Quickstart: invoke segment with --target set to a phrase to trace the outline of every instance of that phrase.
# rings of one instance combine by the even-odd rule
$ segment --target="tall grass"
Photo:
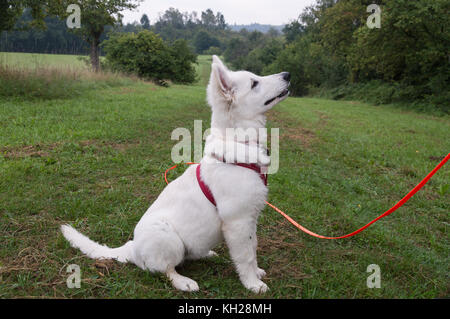
[[[68,66],[61,66],[39,65],[33,68],[16,65],[10,65],[0,60],[0,96],[13,97],[18,97],[26,99],[32,99],[36,98],[43,99],[70,98],[78,96],[87,90],[97,89],[118,86],[127,85],[139,80],[136,78],[129,77],[118,73],[102,72],[95,73],[85,69],[75,68]]]

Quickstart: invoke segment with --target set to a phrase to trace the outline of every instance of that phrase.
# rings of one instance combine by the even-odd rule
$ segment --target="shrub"
[[[283,48],[283,41],[279,38],[274,37],[269,34],[264,34],[258,31],[250,32],[243,32],[241,31],[239,35],[232,38],[228,41],[226,49],[223,53],[225,60],[235,69],[247,70],[257,74],[262,74],[265,67],[272,63]]]
[[[170,77],[169,79],[176,83],[192,83],[196,81],[197,74],[193,63],[197,63],[197,57],[190,49],[187,42],[184,40],[179,39],[174,42],[169,48],[170,58],[171,56],[170,71]]]
[[[271,72],[265,72],[265,68],[276,60],[278,54],[282,51],[283,47],[282,41],[275,39],[271,39],[262,47],[258,47],[252,50],[242,61],[241,68],[252,72],[256,74],[267,74]]]
[[[219,56],[222,55],[222,49],[218,47],[213,46],[211,47],[207,50],[204,53],[204,54],[209,55],[215,55]]]
[[[419,89],[415,86],[407,85],[400,83],[387,83],[380,80],[373,80],[365,83],[351,83],[345,84],[332,88],[315,88],[308,93],[311,95],[337,100],[345,99],[346,100],[356,100],[366,102],[377,105],[384,104],[394,104],[406,109],[413,109],[420,112],[432,113],[436,115],[450,114],[450,109],[448,103],[450,99],[450,93],[446,91],[439,94],[434,94],[422,96]]]
[[[130,33],[111,34],[110,39],[105,41],[102,45],[106,53],[106,59],[109,66],[112,70],[135,74],[142,78],[154,80],[158,83],[164,83],[166,79],[177,83],[191,83],[195,81],[196,77],[195,69],[192,63],[196,63],[196,56],[190,49],[185,40],[176,40],[171,46],[163,41],[159,36],[148,30],[144,30],[136,34]]]

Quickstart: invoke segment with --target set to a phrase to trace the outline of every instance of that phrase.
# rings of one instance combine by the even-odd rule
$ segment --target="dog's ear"
[[[221,94],[226,100],[231,101],[233,98],[233,83],[229,75],[229,71],[218,57],[214,55],[213,58],[211,77],[211,84],[216,84]]]
[[[214,64],[218,64],[222,66],[223,68],[227,69],[223,62],[221,60],[217,55],[213,55],[212,58],[212,63]]]

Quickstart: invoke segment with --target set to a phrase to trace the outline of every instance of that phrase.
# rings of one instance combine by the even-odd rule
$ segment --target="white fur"
[[[198,184],[195,171],[197,165],[191,165],[184,174],[169,184],[145,213],[135,228],[133,240],[121,247],[112,249],[94,242],[67,225],[61,227],[62,233],[70,243],[91,258],[112,258],[122,262],[132,262],[144,270],[166,273],[175,288],[185,291],[195,291],[199,289],[198,284],[193,280],[178,274],[174,268],[186,259],[195,259],[217,255],[211,249],[225,239],[241,281],[246,288],[256,292],[264,292],[269,288],[260,280],[266,273],[257,266],[256,249],[257,245],[256,228],[258,216],[264,206],[268,191],[257,173],[250,169],[223,163],[222,158],[227,162],[248,162],[247,152],[253,149],[258,155],[258,164],[268,167],[270,160],[265,154],[265,149],[258,142],[259,136],[252,140],[227,139],[225,132],[226,128],[264,128],[266,121],[264,113],[287,96],[279,97],[266,106],[265,102],[279,95],[287,89],[288,85],[281,74],[262,77],[244,71],[232,72],[227,69],[218,57],[214,56],[210,81],[207,89],[208,101],[212,110],[212,132],[207,140],[201,168],[201,177],[211,190],[217,203],[217,208],[211,204],[202,192]],[[224,145],[235,146],[237,150],[230,158]],[[252,89],[252,81],[259,81],[258,85]]]

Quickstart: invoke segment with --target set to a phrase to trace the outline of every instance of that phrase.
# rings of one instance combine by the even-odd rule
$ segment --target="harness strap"
[[[217,206],[214,198],[211,191],[207,185],[205,184],[201,178],[200,169],[201,165],[199,164],[196,169],[196,174],[198,183],[202,191],[208,200],[215,206]]]
[[[202,191],[207,199],[215,206],[217,206],[216,202],[212,193],[210,189],[206,184],[201,178],[200,170],[201,165],[199,164],[196,169],[196,175],[198,183]],[[233,163],[233,165],[235,165],[250,169],[260,174],[260,177],[265,185],[267,186],[267,174],[262,174],[261,171],[261,167],[256,164],[237,163]]]
[[[263,182],[266,187],[267,185],[268,175],[266,174],[261,173],[261,168],[260,166],[256,164],[238,163],[232,163],[235,165],[250,169],[251,169],[258,173]]]

